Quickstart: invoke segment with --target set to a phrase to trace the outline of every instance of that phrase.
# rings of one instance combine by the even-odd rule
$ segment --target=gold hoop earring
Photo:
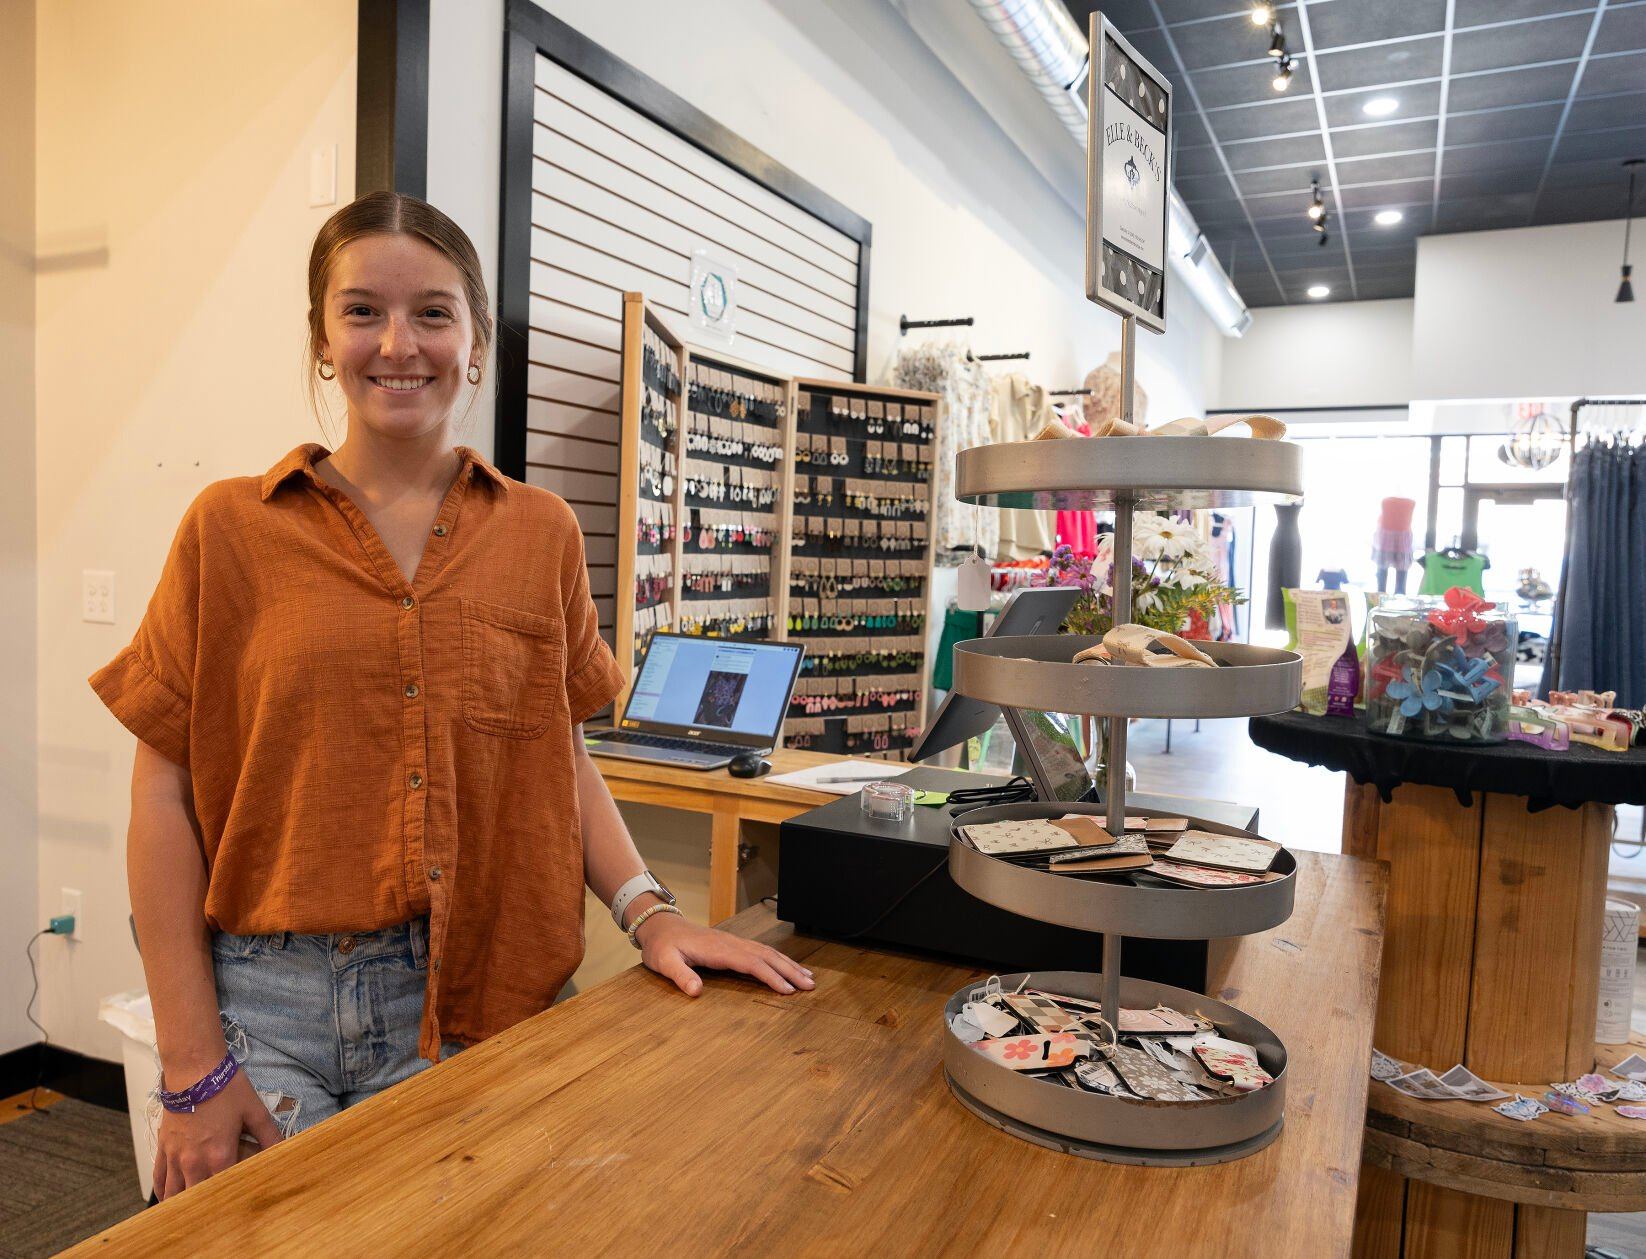
[[[328,360],[321,359],[317,367],[317,373],[321,379],[329,381],[335,379],[337,373],[335,367]]]
[[[477,365],[471,364],[467,371],[467,380],[472,385],[478,385],[482,377],[481,368]]]

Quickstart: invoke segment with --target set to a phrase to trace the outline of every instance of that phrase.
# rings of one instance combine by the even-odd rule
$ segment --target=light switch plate
[[[69,934],[69,939],[81,942],[84,923],[83,910],[83,898],[80,890],[64,887],[61,891],[60,913],[74,916],[75,926],[73,932]]]
[[[337,169],[338,147],[335,143],[311,150],[309,181],[309,207],[314,208],[335,205],[337,200]]]
[[[114,572],[105,570],[83,570],[83,620],[90,623],[115,624],[114,593]]]

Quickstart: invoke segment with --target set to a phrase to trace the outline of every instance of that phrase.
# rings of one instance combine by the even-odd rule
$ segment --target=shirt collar
[[[295,448],[265,473],[261,483],[261,500],[266,502],[288,480],[302,472],[314,477],[313,464],[333,453],[320,443],[307,443]],[[474,449],[462,445],[454,447],[464,460],[460,475],[464,471],[492,483],[500,493],[508,493],[508,479]]]

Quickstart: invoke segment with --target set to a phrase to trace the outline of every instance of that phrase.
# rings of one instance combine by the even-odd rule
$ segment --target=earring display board
[[[904,759],[924,725],[929,673],[924,636],[930,613],[932,462],[941,402],[936,394],[777,374],[680,340],[639,292],[624,297],[620,537],[634,539],[619,557],[616,641],[628,645],[627,673],[656,629],[733,639],[803,640],[808,651],[783,730],[790,747]]]
[[[807,649],[786,729],[788,746],[904,759],[924,726],[928,675],[925,632],[929,614],[934,480],[931,474],[939,407],[937,395],[796,377],[793,508],[786,617],[787,638],[805,642]]]

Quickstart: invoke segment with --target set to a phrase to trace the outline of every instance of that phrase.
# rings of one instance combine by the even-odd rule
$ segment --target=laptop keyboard
[[[608,731],[595,736],[602,742],[649,747],[704,754],[710,756],[735,755],[751,750],[743,746],[717,744],[676,736],[650,734],[628,731]]]

